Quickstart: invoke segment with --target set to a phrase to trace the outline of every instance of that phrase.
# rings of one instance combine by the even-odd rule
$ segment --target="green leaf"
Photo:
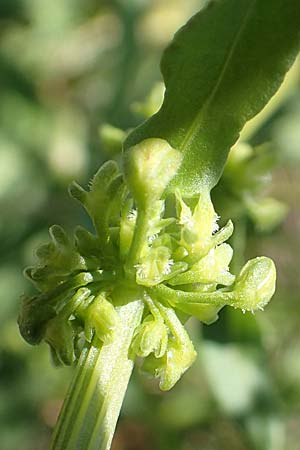
[[[173,41],[163,55],[161,67],[166,87],[166,92],[163,104],[159,112],[131,133],[125,143],[125,150],[146,138],[155,137],[166,139],[172,147],[183,152],[183,161],[178,174],[171,182],[170,189],[178,187],[184,195],[193,195],[201,191],[204,187],[210,189],[218,182],[230,147],[236,142],[245,123],[261,110],[278,89],[297,54],[300,42],[300,2],[295,0],[212,0],[176,34]]]

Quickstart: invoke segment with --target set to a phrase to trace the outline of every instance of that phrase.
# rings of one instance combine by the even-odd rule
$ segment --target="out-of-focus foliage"
[[[85,184],[103,160],[117,156],[125,134],[102,128],[103,123],[126,131],[159,106],[159,91],[145,102],[153,86],[160,80],[158,62],[162,51],[174,32],[202,4],[200,0],[25,0],[1,0],[0,5],[0,192],[1,215],[0,226],[1,263],[0,268],[0,450],[45,450],[70,377],[70,370],[52,368],[46,347],[32,348],[22,342],[17,329],[16,318],[19,305],[19,293],[30,289],[21,273],[23,267],[34,263],[33,247],[44,240],[51,223],[60,223],[70,230],[78,222],[90,226],[86,216],[78,218],[78,210],[67,197],[66,187],[73,178]],[[200,356],[194,366],[172,392],[161,394],[154,383],[141,378],[137,370],[130,385],[113,450],[199,450],[300,450],[300,337],[299,333],[300,251],[299,169],[300,141],[300,90],[298,78],[279,104],[243,145],[244,149],[232,155],[221,183],[215,190],[216,209],[224,220],[233,216],[236,230],[233,244],[239,255],[233,263],[240,269],[245,258],[265,253],[277,262],[279,280],[277,295],[264,314],[246,315],[226,308],[221,322],[202,329],[194,322],[190,322],[190,331]],[[263,171],[258,192],[255,176],[251,190],[245,183],[261,166]],[[274,212],[272,226],[266,226],[265,213],[269,207]],[[289,211],[282,227],[278,224],[288,207]],[[263,203],[271,197],[274,203]]]

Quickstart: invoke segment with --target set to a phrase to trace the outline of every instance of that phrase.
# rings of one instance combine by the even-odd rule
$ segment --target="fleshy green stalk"
[[[129,356],[129,349],[134,331],[141,321],[143,306],[142,301],[138,300],[118,308],[120,322],[113,341],[102,345],[96,336],[92,343],[83,350],[68,394],[65,401],[53,435],[51,450],[109,450],[121,407],[132,371],[134,362]]]

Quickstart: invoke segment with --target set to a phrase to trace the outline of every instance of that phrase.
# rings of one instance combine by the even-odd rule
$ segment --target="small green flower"
[[[287,205],[271,197],[266,197],[264,192],[266,187],[270,182],[272,178],[272,170],[278,163],[278,158],[275,150],[270,144],[266,144],[256,147],[251,147],[248,143],[242,142],[238,142],[231,150],[228,157],[221,180],[215,192],[215,197],[220,207],[234,219],[249,218],[258,232],[269,232],[282,223],[286,216],[288,211]]]
[[[136,355],[143,357],[147,357],[152,353],[154,354],[155,358],[159,358],[163,357],[167,350],[168,340],[168,331],[166,326],[163,320],[155,319],[152,315],[148,315],[141,325],[137,328],[132,344],[132,348]]]
[[[56,316],[47,323],[46,331],[44,337],[45,342],[47,342],[51,348],[54,359],[59,364],[71,365],[75,361],[74,344],[74,330],[71,321],[62,317]]]
[[[107,301],[104,295],[99,294],[87,308],[85,316],[85,321],[84,334],[87,341],[91,342],[94,332],[101,341],[105,342],[113,340],[114,332],[118,325],[118,315],[115,309],[111,303]]]
[[[145,209],[151,207],[154,202],[160,199],[170,181],[175,175],[179,167],[182,160],[182,154],[178,151],[172,148],[165,140],[159,139],[146,139],[139,144],[133,147],[125,154],[124,163],[125,176],[130,190],[139,208]]]
[[[170,335],[168,340],[167,347],[162,356],[151,355],[145,359],[142,369],[145,373],[148,373],[160,379],[159,385],[162,390],[169,390],[174,386],[184,373],[193,363],[196,357],[196,353],[192,343],[184,327],[173,310],[160,305],[159,307],[165,321],[169,328]]]
[[[236,306],[240,307],[245,310],[252,311],[259,309],[263,310],[275,292],[276,272],[275,266],[273,262],[270,258],[263,257],[259,257],[252,260],[248,261],[241,271],[235,282],[234,290]]]

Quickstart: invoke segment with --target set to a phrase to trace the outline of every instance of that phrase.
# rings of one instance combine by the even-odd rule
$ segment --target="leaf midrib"
[[[245,28],[249,18],[252,10],[256,4],[257,0],[253,0],[249,6],[240,27],[237,32],[230,47],[228,54],[222,66],[220,74],[215,85],[195,117],[187,131],[182,142],[177,148],[183,153],[187,150],[197,130],[204,109],[208,107],[213,100],[220,87],[228,67],[233,56],[238,43],[241,36]]]

